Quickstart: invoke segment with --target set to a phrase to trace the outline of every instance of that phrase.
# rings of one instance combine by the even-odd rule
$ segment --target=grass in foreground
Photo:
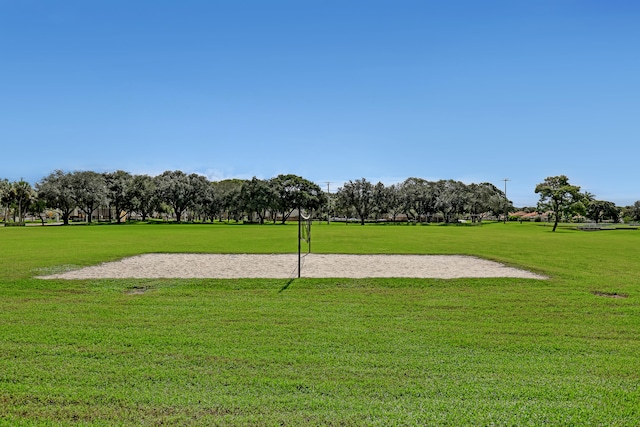
[[[482,256],[550,275],[551,280],[491,279],[443,280],[409,279],[333,279],[273,280],[124,280],[40,281],[31,277],[39,271],[97,263],[143,252],[295,252],[295,226],[139,226],[0,229],[2,264],[0,274],[0,411],[6,424],[177,425],[540,425],[635,425],[639,419],[640,315],[638,300],[638,233],[629,231],[583,232],[564,230],[556,233],[528,224],[495,224],[478,227],[340,226],[314,226],[313,251],[352,253],[462,253]]]

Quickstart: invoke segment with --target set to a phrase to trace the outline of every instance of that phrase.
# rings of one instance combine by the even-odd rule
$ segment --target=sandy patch
[[[72,271],[39,277],[43,279],[155,278],[288,278],[297,277],[298,254],[274,254],[270,255],[248,254],[146,254]],[[411,278],[479,278],[502,277],[545,279],[545,277],[523,270],[505,266],[499,263],[469,256],[449,255],[349,255],[327,254],[308,254],[303,258],[302,277],[311,278],[337,277],[344,278],[400,277]]]

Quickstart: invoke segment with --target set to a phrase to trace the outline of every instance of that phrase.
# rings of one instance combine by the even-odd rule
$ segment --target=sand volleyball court
[[[297,277],[298,254],[164,254],[146,254],[57,274],[40,276],[41,279],[161,278],[288,278]],[[509,267],[499,263],[469,256],[453,255],[355,255],[333,254],[306,254],[302,262],[301,277],[310,278],[382,278],[387,277],[410,278],[480,278],[503,277],[541,279],[546,277],[524,270]]]

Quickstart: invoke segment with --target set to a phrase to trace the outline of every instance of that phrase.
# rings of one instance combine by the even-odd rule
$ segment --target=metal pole
[[[330,183],[332,182],[326,182],[327,186],[327,198],[328,202],[327,203],[327,224],[330,224],[331,205],[330,194]]]
[[[506,225],[508,214],[508,208],[507,189],[507,182],[510,179],[506,178],[504,180],[503,178],[504,184],[505,203],[505,213],[504,222]]]
[[[298,207],[298,278],[302,277],[301,276],[301,224],[301,214],[300,207]]]
[[[311,253],[311,230],[313,222],[312,221],[313,213],[313,209],[310,214],[311,216],[310,221],[308,225],[307,233],[308,245],[308,253]]]

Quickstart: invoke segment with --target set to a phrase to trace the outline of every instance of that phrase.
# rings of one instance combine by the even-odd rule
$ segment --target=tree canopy
[[[554,222],[553,231],[555,232],[561,216],[565,214],[569,214],[576,209],[575,204],[580,202],[580,186],[570,185],[568,177],[564,175],[548,177],[542,182],[538,184],[535,189],[535,193],[540,194],[540,199],[538,203],[538,209],[543,211],[548,210],[552,212],[554,216]]]
[[[366,219],[368,218],[375,208],[374,185],[364,178],[353,181],[350,181],[344,184],[344,186],[338,189],[337,200],[338,207],[344,210],[353,209],[361,224],[364,225]]]
[[[71,184],[71,174],[65,172],[61,170],[56,170],[43,178],[36,186],[39,196],[44,199],[48,207],[59,210],[64,225],[68,225],[70,216],[76,207],[76,202],[73,196],[73,192]]]

